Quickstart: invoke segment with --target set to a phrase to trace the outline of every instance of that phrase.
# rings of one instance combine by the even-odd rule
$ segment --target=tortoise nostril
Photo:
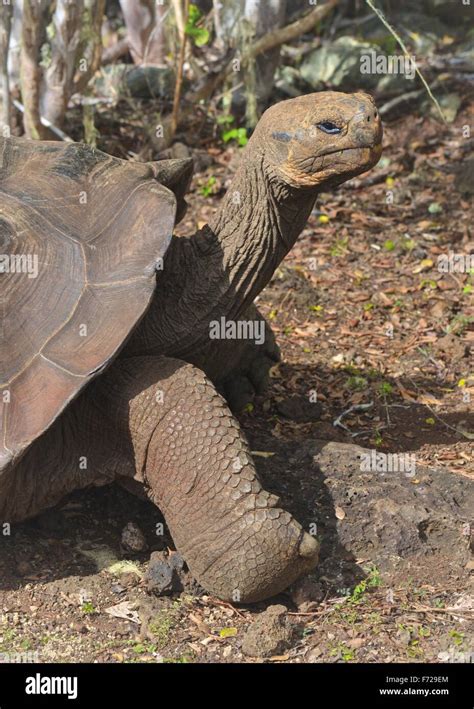
[[[370,116],[367,117],[367,122],[370,122],[371,118],[370,120]]]

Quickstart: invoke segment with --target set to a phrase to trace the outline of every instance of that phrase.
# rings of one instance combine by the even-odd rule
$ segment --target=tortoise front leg
[[[137,479],[142,481],[149,496],[163,513],[176,546],[196,578],[206,590],[224,599],[239,602],[257,601],[279,592],[317,564],[319,545],[289,513],[278,507],[278,498],[263,489],[258,479],[248,446],[238,423],[203,372],[189,364],[163,357],[136,357],[115,362],[109,373],[97,381],[97,387],[109,397],[110,405],[118,424],[130,438],[134,453]]]
[[[189,361],[204,371],[209,378],[223,395],[232,411],[239,412],[258,395],[262,394],[267,387],[270,369],[280,361],[280,351],[270,325],[253,303],[246,311],[239,316],[238,320],[259,323],[258,327],[264,332],[264,341],[259,345],[253,340],[241,340],[235,339],[209,340],[189,357]]]

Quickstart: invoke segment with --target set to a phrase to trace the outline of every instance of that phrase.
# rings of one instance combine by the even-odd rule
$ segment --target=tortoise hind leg
[[[248,446],[238,424],[224,401],[204,374],[192,365],[164,357],[136,357],[115,362],[110,371],[97,382],[98,387],[106,386],[113,415],[125,422],[135,455],[136,479],[142,480],[149,496],[162,511],[176,545],[196,579],[210,592],[222,598],[239,602],[257,601],[277,593],[317,564],[318,544],[315,539],[307,534],[291,515],[277,506],[278,498],[264,491],[258,479]]]

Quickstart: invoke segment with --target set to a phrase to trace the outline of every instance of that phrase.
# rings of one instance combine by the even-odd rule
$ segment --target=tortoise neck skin
[[[216,214],[205,227],[189,238],[174,237],[165,258],[163,273],[158,274],[156,297],[135,338],[127,349],[128,353],[143,352],[172,355],[191,361],[199,346],[209,342],[210,323],[221,319],[236,320],[264,287],[305,226],[319,192],[336,186],[376,165],[381,153],[382,126],[373,101],[368,95],[325,92],[300,97],[277,104],[265,112],[243,154],[240,167]]]
[[[301,189],[287,184],[278,177],[266,160],[262,150],[256,154],[244,157],[230,188],[223,199],[219,209],[206,228],[195,236],[194,243],[218,244],[221,253],[222,267],[228,281],[223,293],[229,297],[224,309],[229,319],[236,317],[248,306],[267,284],[303,229],[314,206],[317,195],[315,189]]]

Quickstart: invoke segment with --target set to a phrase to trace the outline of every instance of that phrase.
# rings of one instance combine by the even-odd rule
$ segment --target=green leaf
[[[189,7],[188,18],[185,27],[185,33],[193,39],[196,46],[200,47],[208,43],[210,38],[210,33],[206,28],[197,26],[202,17],[202,13],[196,5],[192,4]]]
[[[196,46],[199,47],[206,45],[209,41],[210,35],[209,31],[205,28],[195,28],[192,34],[193,39]]]
[[[200,188],[199,192],[205,197],[206,197],[210,196],[213,192],[213,188],[217,181],[215,176],[210,176],[205,184]]]
[[[234,116],[226,114],[225,115],[219,116],[217,119],[217,123],[220,125],[228,125],[232,124],[235,120]]]
[[[240,147],[244,147],[248,143],[247,132],[245,128],[234,128],[223,132],[222,137],[223,141],[226,143],[232,140],[236,140]]]

